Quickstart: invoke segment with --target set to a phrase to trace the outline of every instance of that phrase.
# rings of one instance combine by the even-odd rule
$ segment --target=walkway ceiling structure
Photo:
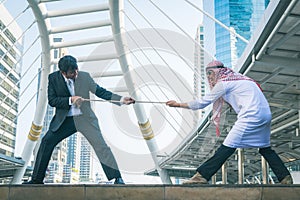
[[[14,158],[0,154],[0,179],[10,177],[14,174],[16,170],[24,165],[24,161],[22,159]],[[29,176],[31,171],[32,171],[32,167],[28,167],[26,170],[25,175],[28,176]]]
[[[256,80],[261,84],[263,91],[269,102],[273,118],[272,120],[271,143],[273,148],[287,165],[297,164],[300,160],[300,137],[299,133],[300,115],[300,16],[300,1],[280,1],[275,3],[271,1],[260,24],[245,50],[237,65],[240,72]],[[213,154],[216,149],[222,142],[233,124],[235,120],[236,116],[228,106],[223,112],[225,116],[222,133],[220,139],[216,137],[208,119],[210,115],[204,118],[198,130],[190,135],[173,153],[160,162],[160,166],[168,171],[171,176],[180,177],[189,177],[194,174],[196,168]],[[261,171],[261,159],[257,149],[245,149],[244,176],[250,178]],[[237,155],[233,155],[229,160],[227,164],[228,168],[228,181],[232,183],[236,183],[238,179],[238,166]],[[217,180],[221,179],[220,171],[217,175]],[[155,174],[155,171],[150,171],[145,174]]]

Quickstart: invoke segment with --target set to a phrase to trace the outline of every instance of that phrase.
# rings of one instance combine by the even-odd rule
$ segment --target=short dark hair
[[[78,69],[77,61],[74,57],[70,55],[67,55],[61,58],[60,59],[58,63],[58,67],[60,71],[65,72],[67,72],[69,70],[73,70]]]

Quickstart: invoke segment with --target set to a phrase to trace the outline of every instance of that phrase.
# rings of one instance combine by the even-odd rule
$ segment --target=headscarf
[[[213,88],[217,83],[217,82],[224,81],[228,81],[247,80],[252,81],[256,83],[260,89],[261,89],[260,85],[254,80],[250,78],[239,73],[233,71],[232,69],[226,67],[225,68],[223,63],[219,61],[215,60],[208,64],[206,69],[206,73],[211,70],[214,71],[215,75],[213,79],[208,79],[209,84],[211,91]],[[224,99],[220,96],[213,104],[213,113],[212,120],[216,127],[216,134],[219,138],[220,134],[220,128],[219,128],[221,116],[222,107],[224,103]]]

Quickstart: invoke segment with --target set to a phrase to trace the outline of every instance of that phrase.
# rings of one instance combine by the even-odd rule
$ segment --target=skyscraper
[[[65,165],[64,168],[63,182],[66,183],[78,183],[79,181],[80,161],[81,141],[81,134],[77,132],[77,133],[74,134],[67,138],[67,160]]]
[[[269,1],[267,0],[216,0],[212,1],[204,0],[204,10],[210,13],[218,20],[226,26],[231,30],[231,32],[227,30],[223,27],[216,23],[215,24],[215,38],[211,38],[215,41],[215,57],[220,60],[228,67],[234,67],[238,58],[241,56],[247,44],[239,38],[235,37],[234,33],[236,33],[248,40],[250,39]],[[211,37],[211,32],[206,32],[207,37]],[[204,25],[205,23],[205,19],[204,17]]]
[[[194,64],[194,94],[193,99],[199,99],[204,96],[205,92],[205,82],[204,78],[205,74],[205,67],[204,63],[205,53],[203,47],[204,49],[204,27],[201,25],[199,25],[196,30],[195,43]],[[200,110],[192,112],[194,113],[194,126],[197,126],[198,124],[199,119],[201,119],[205,113],[205,108]]]
[[[21,65],[21,57],[23,49],[23,38],[21,29],[4,6],[0,3],[0,154],[3,154],[7,156],[14,156],[15,143],[16,139],[16,132],[18,112],[19,96],[20,89]]]
[[[93,160],[92,158],[93,150],[91,146],[88,142],[87,140],[83,135],[81,138],[81,142],[80,161],[80,182],[91,182],[93,178],[92,176],[93,168]]]

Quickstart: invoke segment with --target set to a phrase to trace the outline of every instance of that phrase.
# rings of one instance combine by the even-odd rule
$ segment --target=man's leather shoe
[[[44,184],[43,181],[37,181],[32,180],[24,182],[21,184]]]
[[[122,178],[116,178],[114,182],[114,184],[125,184]]]
[[[195,184],[208,184],[208,182],[198,171],[191,179],[187,181],[182,183],[182,184],[186,185]]]
[[[287,175],[283,180],[282,179],[280,183],[283,184],[293,184],[293,180],[291,176],[292,175]]]

